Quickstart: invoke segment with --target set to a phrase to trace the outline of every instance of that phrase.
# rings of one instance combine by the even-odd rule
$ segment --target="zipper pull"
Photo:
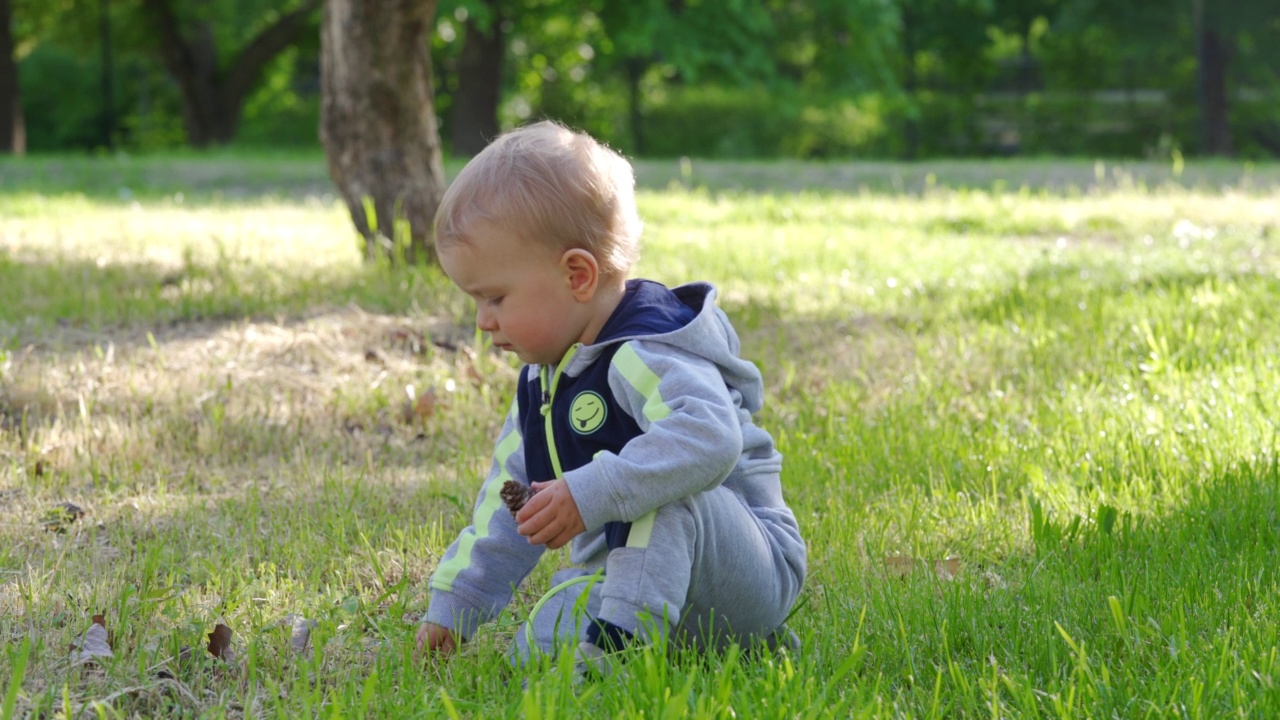
[[[551,407],[551,398],[546,369],[544,365],[540,370],[540,375],[539,379],[542,392],[542,403],[540,409],[541,415],[545,417],[550,413]]]

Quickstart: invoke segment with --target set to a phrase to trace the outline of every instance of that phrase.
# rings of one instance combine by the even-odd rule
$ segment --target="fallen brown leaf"
[[[113,658],[114,654],[111,649],[103,615],[94,615],[93,623],[83,636],[79,648],[72,647],[74,654],[72,659],[74,664],[78,665],[97,661],[101,658]]]
[[[106,627],[105,616],[104,614],[96,614],[92,616],[92,622],[105,628]],[[114,633],[108,630],[107,637],[108,646],[114,648],[115,644],[115,640]]]
[[[414,405],[414,412],[420,418],[425,419],[433,415],[436,408],[436,393],[434,388],[429,388],[418,397]]]
[[[898,555],[894,555],[885,557],[885,566],[886,570],[891,576],[899,578],[904,578],[912,572],[916,565],[916,560],[908,556]]]
[[[234,652],[230,646],[232,637],[232,631],[226,624],[218,623],[213,632],[208,635],[209,639],[207,647],[208,652],[215,657],[221,659],[226,663],[230,663],[234,662]]]
[[[291,629],[291,637],[290,641],[291,647],[295,653],[302,654],[306,651],[309,641],[310,632],[317,624],[314,620],[310,620],[301,615],[289,614],[283,620]]]
[[[946,581],[952,581],[958,576],[960,569],[960,558],[957,556],[948,556],[947,558],[935,561],[934,566],[935,573],[939,580]]]
[[[905,578],[913,572],[929,567],[929,562],[903,555],[892,555],[885,558],[885,565],[886,571],[890,576],[898,578]],[[940,581],[952,581],[957,577],[960,571],[960,558],[956,556],[948,556],[947,558],[935,561],[931,564],[935,575]]]
[[[436,409],[437,401],[435,388],[430,388],[420,394],[415,390],[414,385],[410,384],[405,386],[406,399],[401,406],[401,419],[406,425],[425,420],[433,415]]]

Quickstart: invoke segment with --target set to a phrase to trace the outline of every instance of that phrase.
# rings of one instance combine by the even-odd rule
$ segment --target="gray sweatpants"
[[[592,618],[605,620],[650,641],[655,633],[667,635],[674,642],[696,648],[724,647],[733,642],[745,645],[766,639],[784,621],[798,596],[805,574],[804,557],[785,557],[782,547],[796,547],[797,530],[765,521],[750,510],[740,496],[722,486],[663,507],[632,524],[626,546],[611,551],[603,547],[580,566],[557,571],[551,587],[573,578],[594,575],[603,567],[603,575],[594,581],[574,584],[551,596],[536,615],[516,634],[515,661],[530,657],[529,634],[536,648],[544,654],[584,639]]]

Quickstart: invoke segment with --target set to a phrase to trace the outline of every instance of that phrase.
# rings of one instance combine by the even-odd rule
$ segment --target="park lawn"
[[[549,554],[508,611],[453,659],[417,664],[410,651],[431,570],[466,519],[514,385],[517,369],[474,334],[468,301],[432,269],[361,265],[351,227],[314,160],[183,159],[166,162],[63,159],[0,164],[0,689],[0,716],[257,716],[1040,717],[1280,715],[1280,455],[1280,168],[1191,163],[1177,176],[1167,166],[1045,162],[847,165],[642,163],[646,249],[639,273],[671,284],[710,278],[766,380],[769,403],[757,422],[773,432],[786,459],[785,487],[810,546],[810,577],[791,625],[805,641],[799,655],[698,657],[636,650],[617,679],[575,690],[563,659],[516,672],[504,660],[510,638],[566,555]],[[112,657],[72,663],[97,613],[111,636]],[[218,623],[231,628],[234,658],[215,659],[205,647]],[[296,617],[315,622],[304,650],[294,651]],[[55,516],[64,501],[85,514]]]

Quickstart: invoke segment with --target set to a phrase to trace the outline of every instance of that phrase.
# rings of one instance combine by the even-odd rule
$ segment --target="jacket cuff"
[[[588,531],[602,527],[608,522],[622,520],[622,508],[612,492],[613,484],[601,461],[605,457],[603,452],[594,460],[583,467],[565,473],[564,477],[585,526]]]
[[[470,639],[475,633],[478,627],[485,619],[484,613],[478,608],[451,593],[433,591],[430,596],[429,606],[422,622],[430,622],[447,628],[464,640]]]

